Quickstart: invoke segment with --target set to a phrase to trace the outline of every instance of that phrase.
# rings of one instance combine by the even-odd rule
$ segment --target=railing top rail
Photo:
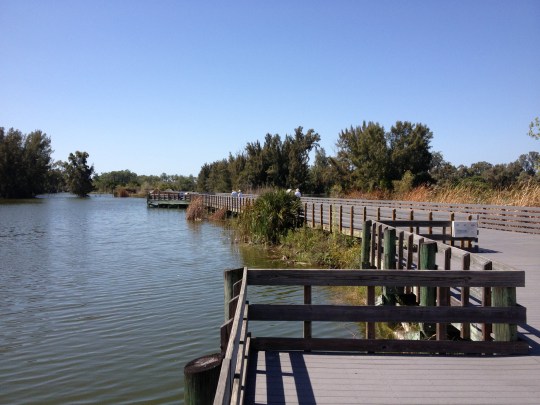
[[[499,271],[447,270],[443,271],[435,270],[410,271],[404,270],[380,270],[358,269],[354,270],[306,269],[248,269],[247,278],[248,285],[265,285],[284,286],[297,285],[320,286],[415,286],[442,287],[525,287],[525,271]]]

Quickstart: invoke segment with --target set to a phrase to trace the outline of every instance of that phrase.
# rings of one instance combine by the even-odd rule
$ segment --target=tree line
[[[6,131],[4,127],[0,127],[0,198],[31,198],[39,194],[63,191],[68,191],[83,197],[93,190],[92,177],[95,169],[87,164],[88,153],[79,151],[70,154],[67,162],[59,161],[54,162],[51,156],[52,152],[50,136],[40,130],[25,134],[13,128]]]
[[[387,131],[377,122],[364,122],[360,125],[342,130],[338,136],[335,156],[328,156],[323,148],[319,147],[320,136],[312,129],[304,133],[303,127],[296,128],[293,135],[286,135],[283,141],[278,134],[267,134],[262,144],[258,141],[248,143],[242,151],[227,158],[203,165],[197,178],[196,188],[200,192],[227,192],[233,189],[256,190],[263,188],[300,188],[304,193],[324,195],[341,195],[354,191],[370,192],[377,191],[406,191],[420,185],[450,186],[467,185],[499,189],[530,181],[539,181],[540,157],[537,151],[521,155],[516,161],[506,164],[475,163],[470,166],[455,166],[444,160],[442,153],[432,151],[431,144],[433,133],[426,124],[398,121]],[[311,151],[313,156],[313,165],[309,163]]]
[[[312,129],[296,128],[292,135],[267,134],[263,141],[248,142],[242,151],[217,161],[203,164],[197,177],[178,175],[141,175],[125,170],[95,174],[94,167],[87,164],[88,153],[79,151],[70,154],[66,162],[52,160],[51,138],[39,129],[25,135],[20,130],[0,128],[0,198],[28,198],[38,194],[68,191],[83,196],[93,191],[112,193],[124,188],[128,194],[141,193],[151,189],[167,189],[206,192],[229,192],[234,189],[255,192],[264,188],[300,188],[304,194],[331,195],[336,196],[345,195],[354,191],[373,192],[407,191],[418,185],[450,187],[462,185],[488,189],[502,189],[532,181],[540,184],[540,154],[534,151],[521,155],[516,161],[505,164],[493,164],[481,161],[468,166],[455,166],[444,160],[442,153],[431,150],[432,131],[424,124],[398,120],[388,131],[377,122],[363,122],[360,126],[346,128],[338,133],[335,156],[328,156],[325,150],[319,146],[320,135]]]

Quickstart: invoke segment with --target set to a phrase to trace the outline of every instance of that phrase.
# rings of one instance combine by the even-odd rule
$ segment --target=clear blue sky
[[[198,174],[202,165],[241,151],[248,141],[263,140],[266,133],[290,135],[298,125],[318,131],[327,154],[333,155],[340,130],[369,121],[377,121],[387,129],[398,120],[426,123],[434,133],[431,150],[442,152],[445,159],[456,165],[478,162],[509,163],[521,154],[540,149],[540,143],[527,136],[529,122],[540,113],[540,0],[479,1],[313,1],[244,1],[0,0],[0,126],[17,128],[26,133],[39,128],[51,136],[55,159],[66,160],[70,152],[81,150],[88,152],[97,173],[128,169],[140,174]]]

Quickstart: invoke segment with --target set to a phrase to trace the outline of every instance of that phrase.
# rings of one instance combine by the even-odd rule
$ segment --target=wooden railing
[[[526,309],[516,303],[516,287],[525,287],[525,273],[475,254],[378,222],[367,221],[363,224],[360,258],[362,269],[352,270],[289,269],[238,269],[225,272],[226,286],[226,321],[221,330],[224,360],[214,404],[243,403],[247,364],[250,350],[290,350],[401,353],[511,354],[527,354],[530,346],[517,338],[517,325],[526,323]],[[367,288],[366,305],[312,305],[312,286],[354,286]],[[247,290],[250,285],[265,286],[301,286],[304,292],[303,304],[295,305],[260,304],[246,301]],[[321,338],[312,335],[312,322],[366,322],[365,339]],[[433,331],[427,340],[402,340],[378,339],[375,333],[376,322],[398,323],[403,322],[420,323],[424,331]],[[303,323],[304,333],[302,338],[275,336],[250,336],[248,322],[287,321]],[[387,305],[378,306],[375,302],[376,287],[382,287],[383,300]],[[448,333],[451,324],[459,330],[459,337],[452,341]],[[399,306],[393,305],[391,297],[398,301],[405,296],[409,298],[407,303],[401,302]]]
[[[435,203],[385,200],[377,200],[301,197],[304,206],[308,205],[308,210],[313,210],[317,221],[319,210],[325,215],[332,209],[332,221],[328,221],[329,217],[323,216],[324,223],[333,227],[338,224],[339,213],[342,212],[341,227],[349,229],[359,229],[355,226],[349,227],[352,217],[355,224],[367,219],[382,221],[388,220],[457,221],[471,220],[478,221],[479,228],[485,228],[536,234],[540,234],[540,207],[527,207],[492,205]],[[209,201],[212,206],[221,208],[235,205],[235,198],[227,194],[217,194],[215,195],[205,195],[212,197]],[[256,195],[246,195],[240,203],[236,202],[239,212],[256,198]],[[306,219],[311,220],[309,212]]]
[[[394,216],[399,220],[429,220],[430,216],[435,220],[448,220],[453,213],[456,220],[478,220],[479,227],[493,229],[540,234],[540,207],[527,207],[492,205],[439,203],[383,200],[343,199],[302,197],[303,203],[319,205],[332,205],[336,213],[339,206],[345,213],[352,206],[357,211],[366,207],[367,211],[367,219],[381,220],[386,219],[390,220]]]

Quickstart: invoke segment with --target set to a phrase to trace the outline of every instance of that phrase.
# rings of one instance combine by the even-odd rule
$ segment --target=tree
[[[392,169],[391,175],[393,180],[400,180],[406,172],[410,172],[414,177],[413,185],[417,185],[429,179],[428,175],[432,162],[432,155],[430,151],[430,144],[433,134],[428,127],[420,123],[415,124],[405,121],[406,122],[397,121],[390,131],[387,136],[390,152],[391,167]]]
[[[37,130],[27,135],[23,135],[21,131],[11,128],[6,132],[4,128],[0,127],[0,197],[11,198],[24,198],[33,197],[47,190],[49,180],[48,175],[51,168],[51,142],[49,137],[41,131]]]
[[[283,151],[282,155],[286,158],[287,177],[283,186],[289,186],[293,188],[304,188],[309,179],[309,154],[313,148],[319,147],[320,135],[310,128],[304,135],[302,126],[296,128],[294,137],[287,135],[283,145]]]
[[[51,157],[52,151],[50,138],[39,129],[27,135],[24,142],[23,164],[25,169],[25,183],[31,195],[34,196],[45,191],[48,183],[48,176],[51,169]]]
[[[342,173],[344,183],[363,191],[370,191],[376,189],[385,189],[390,187],[389,166],[389,151],[386,142],[384,128],[377,123],[370,122],[366,124],[365,120],[361,126],[353,127],[340,133],[336,144],[338,151],[337,156],[333,163],[335,168]]]
[[[86,152],[76,151],[75,154],[70,153],[65,169],[66,173],[68,190],[79,197],[86,197],[93,189],[92,176],[94,172],[94,168],[93,165],[89,167],[87,161],[89,154]]]
[[[540,121],[539,117],[536,117],[529,125],[529,130],[528,135],[533,138],[538,140],[539,138],[540,140]]]

